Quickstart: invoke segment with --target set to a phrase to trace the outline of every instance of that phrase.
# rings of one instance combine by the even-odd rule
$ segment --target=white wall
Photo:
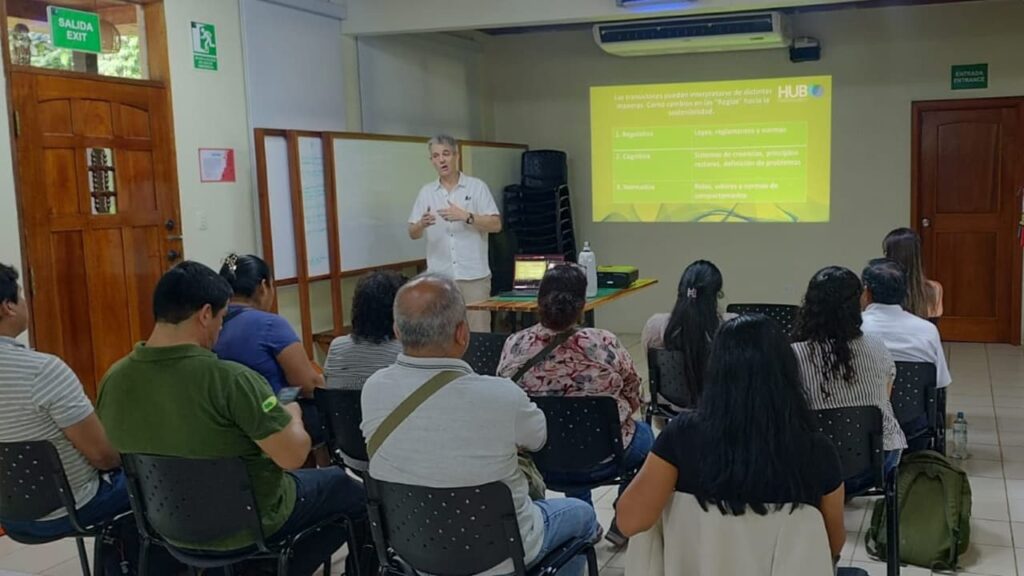
[[[247,82],[251,121],[253,128],[270,128],[318,131],[346,131],[345,82],[342,63],[343,53],[341,19],[263,0],[241,0]]]
[[[12,143],[9,137],[9,106],[6,98],[0,98],[0,263],[16,266],[21,272],[22,266],[22,260],[21,239],[15,190],[15,180],[12,153]],[[6,77],[3,73],[3,63],[0,59],[0,93],[6,94]]]
[[[358,38],[358,74],[360,86],[363,132],[410,135],[431,135],[440,131],[460,138],[479,139],[482,135],[481,47],[476,42],[451,36],[432,35]]]
[[[186,257],[219,268],[220,261],[229,251],[250,252],[256,251],[255,188],[252,176],[250,145],[250,130],[248,125],[239,8],[239,0],[173,0],[164,3],[167,25],[182,222]],[[201,148],[233,148],[235,152],[237,181],[233,183],[201,184],[199,175],[197,150]],[[212,72],[193,69],[190,33],[190,25],[192,20],[215,24],[218,44],[219,71]],[[206,229],[200,229],[205,217]]]
[[[347,13],[344,29],[346,33],[360,35],[462,30],[600,21],[749,10],[766,10],[775,7],[828,4],[847,0],[668,0],[630,8],[619,8],[614,0],[347,0]]]
[[[637,264],[643,276],[658,278],[662,283],[648,292],[612,305],[597,314],[599,325],[623,332],[638,332],[647,315],[670,307],[681,270],[695,258],[710,258],[723,269],[727,301],[798,302],[812,273],[823,266],[838,263],[859,272],[866,260],[879,254],[882,237],[889,229],[910,223],[911,101],[918,100],[1024,95],[1024,61],[1021,57],[1020,22],[1024,21],[1024,4],[1017,2],[977,2],[923,7],[836,11],[797,16],[796,31],[821,38],[824,48],[821,62],[791,65],[785,51],[749,52],[622,59],[600,53],[587,31],[498,37],[486,42],[484,61],[497,139],[565,150],[570,158],[570,178],[580,240],[590,239],[602,264]],[[718,80],[817,74],[833,74],[832,221],[827,224],[595,224],[591,222],[588,88],[593,85]],[[989,62],[989,90],[950,92],[950,65]]]

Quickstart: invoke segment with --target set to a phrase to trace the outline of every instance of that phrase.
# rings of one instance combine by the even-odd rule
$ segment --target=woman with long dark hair
[[[903,309],[925,319],[933,319],[941,317],[943,313],[943,289],[940,283],[926,278],[923,271],[920,237],[914,230],[907,228],[898,228],[888,233],[883,242],[884,256],[901,264],[906,272],[907,286],[907,294],[903,303]]]
[[[861,280],[851,271],[843,267],[831,266],[821,270],[811,278],[795,326],[792,346],[799,362],[805,392],[812,409],[817,410],[856,406],[876,406],[881,410],[883,423],[883,448],[886,454],[886,473],[898,464],[901,450],[908,446],[891,406],[890,396],[895,374],[895,364],[883,341],[873,336],[863,334],[860,301],[862,290]],[[848,494],[856,495],[870,488],[871,471],[846,480]]]
[[[712,340],[721,322],[735,316],[730,314],[722,316],[718,304],[722,292],[723,280],[721,272],[712,262],[705,260],[696,260],[685,269],[679,281],[676,300],[672,312],[656,314],[649,319],[643,329],[641,339],[644,350],[657,349],[677,350],[683,353],[683,379],[690,397],[694,399],[699,398],[703,385],[703,379]]]
[[[839,456],[828,438],[818,432],[801,387],[798,365],[787,337],[773,320],[755,313],[730,320],[721,325],[712,346],[703,392],[695,410],[675,417],[658,437],[642,469],[619,500],[616,510],[620,530],[628,537],[647,530],[655,524],[675,492],[693,495],[704,510],[714,507],[726,514],[741,515],[748,510],[761,515],[797,504],[813,505],[822,512],[832,555],[838,558],[846,538],[843,517],[844,491]]]

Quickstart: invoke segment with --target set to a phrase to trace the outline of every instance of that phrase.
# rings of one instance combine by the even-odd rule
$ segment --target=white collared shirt
[[[420,189],[409,218],[410,225],[418,222],[429,207],[436,218],[435,224],[426,228],[424,232],[427,244],[427,264],[429,272],[446,275],[458,280],[478,280],[490,276],[487,234],[464,222],[448,222],[437,215],[437,211],[447,207],[449,203],[456,205],[476,216],[500,214],[489,189],[483,181],[460,172],[458,184],[449,193],[437,179],[427,184]]]
[[[937,388],[945,388],[951,383],[951,379],[938,330],[934,324],[905,311],[898,305],[888,305],[872,303],[862,313],[862,331],[882,339],[895,361],[930,362],[936,365]]]

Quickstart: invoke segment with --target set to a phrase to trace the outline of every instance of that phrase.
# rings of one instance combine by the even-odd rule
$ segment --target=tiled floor
[[[1024,575],[1024,351],[1019,348],[997,345],[952,344],[947,350],[954,382],[949,393],[948,412],[964,411],[968,419],[971,458],[965,462],[973,493],[972,544],[962,561],[963,574],[998,576],[1011,576]],[[69,540],[42,546],[23,546],[0,536],[0,576],[20,576],[36,574],[48,576],[74,576],[80,574],[74,543]],[[869,522],[871,501],[857,498],[846,509],[847,544],[842,553],[842,564],[860,566],[873,575],[885,575],[885,565],[870,559],[866,554],[863,533]],[[625,551],[616,551],[603,542],[597,549],[602,576],[620,576],[624,573]],[[612,517],[613,488],[595,490],[595,505],[602,524],[607,528]],[[628,346],[641,374],[646,376],[646,359],[636,335],[624,335],[621,340]],[[931,571],[914,567],[903,567],[904,576],[927,576]],[[342,559],[337,557],[333,574],[343,571]]]

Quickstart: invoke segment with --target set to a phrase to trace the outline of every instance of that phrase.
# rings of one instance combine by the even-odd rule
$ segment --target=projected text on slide
[[[831,76],[738,81],[601,87],[590,88],[593,183],[593,216],[595,221],[687,222],[823,222],[829,219],[830,146],[831,134]]]

